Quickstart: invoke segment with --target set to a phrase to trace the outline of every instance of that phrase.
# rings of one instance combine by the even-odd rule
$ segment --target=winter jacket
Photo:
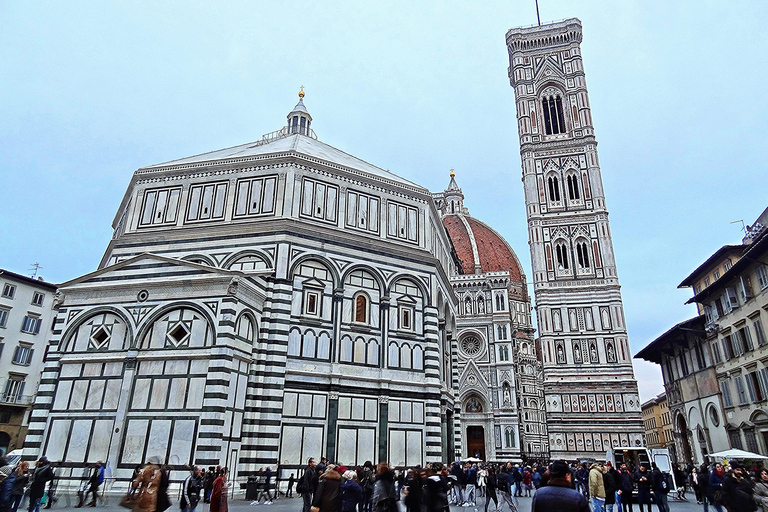
[[[709,478],[708,483],[709,483],[708,490],[708,496],[713,496],[717,491],[722,489],[724,475],[718,475],[716,470],[712,469],[709,474]]]
[[[397,508],[397,495],[394,484],[394,474],[391,470],[386,472],[378,476],[374,486],[373,494],[371,503],[373,512],[396,512]]]
[[[34,473],[32,474],[29,494],[30,500],[36,500],[40,498],[44,495],[47,482],[54,478],[54,473],[50,463],[45,463],[35,469]]]
[[[363,491],[361,486],[353,480],[345,480],[341,485],[341,497],[342,503],[341,508],[342,512],[355,512],[359,503],[363,500]]]
[[[605,499],[606,495],[602,470],[599,465],[596,463],[591,466],[589,474],[589,497]]]
[[[510,475],[503,471],[497,475],[497,487],[500,491],[508,493],[510,492]]]
[[[581,493],[571,488],[568,483],[563,477],[550,480],[548,485],[537,490],[533,497],[531,508],[531,512],[550,512],[557,511],[580,512],[589,512],[590,509],[586,499]]]
[[[522,481],[524,485],[528,486],[532,484],[532,476],[530,472],[529,471],[525,471],[524,475],[523,473]]]
[[[753,490],[753,501],[758,505],[758,509],[762,511],[768,511],[768,482],[760,480],[755,483]]]
[[[653,492],[659,494],[668,494],[670,490],[670,479],[666,473],[662,473],[657,467],[651,472],[652,488]]]
[[[605,505],[615,504],[615,493],[617,489],[616,482],[616,478],[619,474],[613,469],[606,471],[603,476],[603,480],[605,491]]]
[[[15,471],[12,471],[0,484],[0,512],[6,512],[12,509],[13,501],[13,493],[15,481],[17,475]]]
[[[467,470],[466,475],[466,484],[469,485],[477,485],[477,468],[473,467],[471,467]]]
[[[219,475],[214,481],[210,501],[210,512],[228,512],[227,489],[227,482],[224,476]]]
[[[408,493],[404,496],[403,501],[407,510],[419,510],[422,502],[422,482],[417,475],[417,477],[412,479],[410,478],[406,479],[405,483],[405,487]]]
[[[197,505],[199,501],[200,494],[199,494],[202,487],[202,481],[194,473],[186,478],[182,485],[182,490],[180,502],[180,509],[190,508],[194,509]]]
[[[20,496],[24,494],[25,490],[30,478],[30,474],[28,472],[21,475],[17,475],[19,474],[15,472],[16,476],[12,493],[15,496]]]
[[[638,470],[634,476],[634,480],[637,486],[638,491],[651,491],[652,477],[651,472]]]
[[[756,510],[757,506],[753,499],[753,490],[748,478],[742,478],[739,482],[731,473],[725,477],[722,488],[725,504],[729,511],[748,512],[752,512]]]
[[[631,495],[633,491],[634,487],[634,482],[632,474],[627,470],[619,470],[619,479],[618,486],[621,490],[623,494]]]
[[[448,499],[447,495],[448,491],[448,487],[447,478],[438,474],[428,478],[424,487],[425,494],[424,495],[423,501],[426,505],[426,510],[429,512],[444,512],[448,505]]]
[[[312,506],[319,508],[320,512],[341,512],[341,476],[335,470],[331,469],[326,471],[320,476],[318,486],[312,501]]]

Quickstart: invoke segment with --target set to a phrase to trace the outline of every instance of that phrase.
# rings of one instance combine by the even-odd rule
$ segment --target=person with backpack
[[[485,512],[487,512],[490,500],[494,501],[494,510],[498,510],[498,500],[496,492],[497,486],[497,480],[496,469],[493,465],[488,468],[486,479],[485,508]]]
[[[318,483],[318,475],[316,469],[316,464],[314,458],[309,458],[303,474],[297,485],[297,493],[301,494],[303,501],[303,507],[302,512],[311,512],[313,495],[317,489]]]
[[[182,512],[194,512],[199,501],[200,495],[200,491],[202,488],[202,468],[199,466],[194,466],[190,475],[184,481],[182,485],[181,493],[180,508]]]
[[[371,461],[366,461],[363,466],[364,467],[358,469],[358,476],[359,482],[363,490],[363,499],[358,508],[359,512],[370,512],[371,508],[371,499],[373,492],[375,477],[374,467]]]
[[[661,472],[655,463],[652,463],[652,470],[651,477],[654,499],[659,509],[659,512],[670,512],[667,496],[671,488],[671,476],[667,473]]]
[[[14,501],[13,492],[17,475],[11,466],[6,463],[0,467],[0,512],[10,512],[13,506]]]

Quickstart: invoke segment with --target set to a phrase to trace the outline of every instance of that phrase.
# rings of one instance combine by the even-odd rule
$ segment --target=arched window
[[[503,311],[504,309],[504,298],[503,294],[497,294],[496,297],[496,307],[498,311]]]
[[[560,193],[559,182],[558,178],[554,176],[550,176],[548,179],[548,185],[549,195],[550,201],[560,201]]]
[[[369,319],[368,313],[369,313],[368,301],[367,296],[361,293],[356,295],[354,300],[355,304],[355,322],[360,323],[368,323]]]
[[[566,178],[569,200],[576,200],[580,199],[579,185],[579,181],[576,175],[570,175]]]
[[[589,248],[587,244],[583,242],[576,243],[577,258],[579,267],[585,269],[590,267]]]
[[[569,260],[567,252],[567,248],[565,244],[560,243],[556,245],[556,256],[558,265],[560,269],[569,269]]]
[[[507,427],[505,431],[505,436],[506,446],[509,447],[514,447],[515,445],[515,437],[513,427]]]
[[[547,135],[565,133],[566,129],[564,119],[562,103],[561,97],[559,96],[550,96],[542,99],[542,107],[544,115],[545,127],[545,131]]]
[[[252,342],[254,339],[254,335],[255,331],[254,324],[250,317],[244,314],[240,318],[238,322],[237,331],[238,336]]]

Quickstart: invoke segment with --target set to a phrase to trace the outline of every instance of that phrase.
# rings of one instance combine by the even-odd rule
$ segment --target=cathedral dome
[[[518,258],[507,242],[494,230],[488,225],[465,214],[448,214],[443,217],[442,221],[462,263],[463,274],[479,274],[487,272],[509,271],[512,281],[519,282],[523,281],[523,276]]]

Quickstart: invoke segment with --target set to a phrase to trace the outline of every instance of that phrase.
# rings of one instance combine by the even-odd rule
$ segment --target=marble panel
[[[81,410],[84,408],[88,385],[90,381],[84,380],[74,381],[70,405],[70,410]]]
[[[206,379],[202,377],[197,378],[190,378],[187,393],[187,409],[197,410],[202,408],[205,388],[205,383]]]
[[[112,410],[116,410],[119,402],[120,397],[122,380],[120,379],[109,379],[106,383],[104,398],[102,409],[107,411]]]
[[[137,410],[144,410],[147,408],[148,394],[151,383],[151,379],[136,379],[134,387],[133,395],[131,404],[131,408]]]
[[[122,375],[123,364],[118,362],[104,363],[104,367],[103,376],[118,376]]]
[[[298,400],[298,416],[311,417],[312,395],[304,394],[300,394]]]
[[[207,373],[208,369],[209,361],[207,360],[192,360],[190,363],[190,374],[203,374]]]
[[[283,415],[289,417],[294,417],[297,415],[298,393],[286,392],[283,398]]]
[[[66,420],[54,419],[51,423],[48,439],[46,453],[50,460],[59,461],[64,460],[64,451],[68,440],[71,427],[71,420]]]
[[[411,401],[404,401],[399,404],[401,404],[401,410],[400,414],[401,418],[400,417],[401,422],[409,423],[412,421],[411,406]]]
[[[364,419],[364,399],[360,398],[352,398],[352,408],[351,419],[356,420],[360,420]]]
[[[167,360],[165,366],[165,374],[178,375],[184,375],[188,374],[188,368],[189,364],[187,360]]]
[[[169,461],[170,464],[184,464],[192,460],[192,451],[196,422],[195,420],[176,420],[174,424],[173,433],[173,438],[171,442]]]
[[[312,418],[324,419],[326,416],[326,395],[313,395]]]
[[[357,459],[356,464],[361,465],[368,460],[372,461],[376,460],[375,451],[375,428],[358,429],[358,438],[357,442],[358,446],[357,453]]]
[[[408,431],[406,438],[407,447],[406,460],[406,464],[411,467],[416,466],[421,466],[423,461],[422,456],[423,451],[422,432],[418,431]]]
[[[141,361],[140,368],[139,375],[162,375],[164,368],[164,360],[159,360],[157,361]]]
[[[73,381],[66,381],[60,380],[57,385],[56,392],[53,404],[53,410],[65,410],[68,408],[68,404],[72,388]]]
[[[245,402],[247,391],[247,375],[240,374],[238,378],[237,390],[238,388],[235,404],[235,408],[242,411],[245,407]]]
[[[351,397],[340,397],[338,404],[338,417],[341,419],[351,419]]]
[[[90,438],[92,424],[92,420],[75,420],[73,421],[71,434],[65,460],[69,462],[80,463],[85,462],[85,456],[88,446]]]
[[[60,378],[73,377],[79,377],[81,372],[82,366],[81,364],[63,364],[61,368]]]
[[[398,401],[390,400],[388,406],[388,421],[395,423],[400,421],[400,402]]]
[[[406,432],[402,430],[393,430],[395,429],[389,431],[389,461],[392,466],[404,466],[406,463]]]
[[[413,416],[412,421],[415,423],[424,423],[424,406],[423,402],[413,402]]]
[[[105,386],[105,380],[99,379],[97,380],[92,380],[90,386],[87,397],[85,408],[88,410],[100,410]]]
[[[357,433],[357,429],[339,428],[338,432],[337,455],[336,459],[345,464],[356,464]]]
[[[166,461],[166,454],[170,439],[170,435],[172,420],[160,420],[156,419],[151,422],[148,436],[147,445],[147,457],[158,456],[162,461]]]
[[[171,380],[168,404],[167,409],[183,409],[185,405],[186,392],[188,379],[186,378],[175,378]]]
[[[152,385],[149,404],[149,409],[166,409],[166,400],[168,393],[169,383],[169,379],[155,379]]]
[[[125,434],[121,463],[128,464],[140,464],[145,462],[144,457],[144,450],[149,422],[149,420],[139,419],[131,419],[128,423]]]
[[[323,427],[305,427],[304,430],[302,456],[305,462],[310,457],[318,458],[318,454],[324,453],[325,449],[323,445]]]
[[[93,463],[100,461],[106,461],[108,456],[108,451],[110,444],[113,429],[114,421],[110,420],[96,420],[95,423],[86,462]]]
[[[306,460],[302,460],[302,449],[303,427],[297,426],[283,426],[282,433],[280,460],[282,464],[305,464]]]
[[[373,399],[366,399],[365,406],[365,420],[370,421],[376,421],[377,417],[378,407],[377,401]]]
[[[83,371],[83,376],[88,377],[100,376],[102,368],[102,363],[85,363]]]

